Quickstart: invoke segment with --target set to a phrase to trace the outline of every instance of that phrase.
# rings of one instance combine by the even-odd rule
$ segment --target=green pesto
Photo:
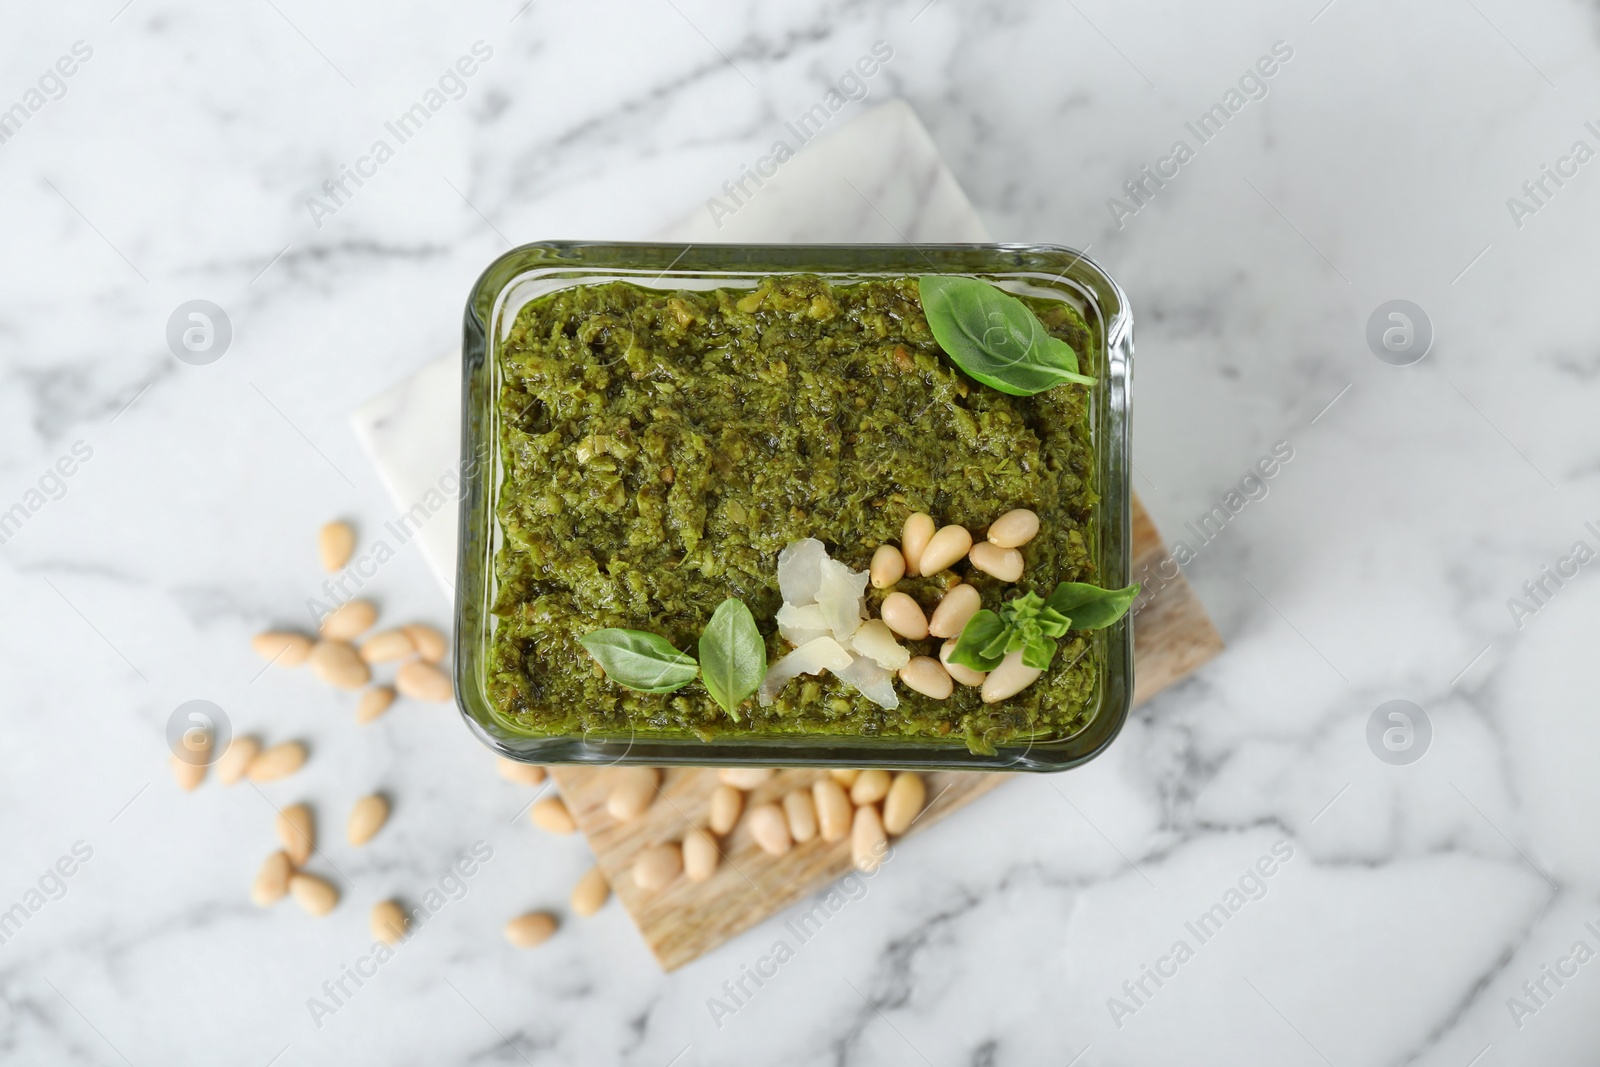
[[[573,287],[523,306],[500,354],[501,527],[489,693],[500,709],[530,734],[813,735],[947,739],[983,753],[1005,744],[1067,736],[1086,725],[1098,666],[1089,634],[1069,633],[1044,677],[1012,699],[985,706],[976,688],[957,686],[952,698],[938,702],[898,685],[899,708],[882,709],[830,675],[796,678],[768,708],[747,699],[736,722],[697,680],[671,694],[643,694],[610,682],[578,640],[604,626],[654,631],[691,653],[702,628],[724,598],[739,597],[752,609],[773,663],[790,650],[776,631],[776,555],[790,541],[815,536],[852,569],[865,570],[877,545],[897,541],[905,518],[917,510],[981,533],[988,522],[1014,507],[1037,511],[1042,533],[1022,549],[1027,568],[1021,584],[1009,587],[961,563],[956,567],[994,609],[1005,595],[1095,578],[1087,536],[1095,497],[1087,388],[1066,385],[1027,398],[1004,395],[965,376],[939,351],[922,312],[915,277],[834,285],[811,275],[769,277],[755,290],[653,292],[623,283]],[[1090,374],[1099,353],[1088,328],[1074,309],[1058,301],[1027,301],[1054,335],[1073,345]],[[931,611],[947,578],[914,578],[897,584]],[[937,655],[940,641],[906,642],[915,654]],[[884,594],[868,588],[873,615]]]

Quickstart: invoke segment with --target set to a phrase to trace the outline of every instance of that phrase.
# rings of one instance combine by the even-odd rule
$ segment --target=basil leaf
[[[1057,650],[1057,640],[1041,635],[1028,641],[1022,651],[1021,661],[1024,666],[1042,671],[1048,668]]]
[[[736,721],[740,721],[738,705],[758,689],[767,672],[766,646],[750,610],[740,599],[730,597],[719,605],[700,637],[698,644],[703,681],[711,696]]]
[[[946,275],[930,275],[919,277],[919,294],[933,337],[956,364],[973,379],[1009,395],[1030,396],[1068,382],[1093,385],[1096,379],[1080,374],[1076,352],[1067,343],[1050,335],[1038,318],[1021,301],[990,284],[977,279]]]
[[[1045,634],[1054,638],[1061,638],[1070,628],[1070,619],[1047,605],[1039,610],[1038,619],[1039,629]]]
[[[1107,627],[1121,619],[1131,607],[1141,588],[1138,582],[1118,590],[1110,590],[1085,583],[1059,583],[1047,601],[1047,608],[1069,617],[1072,630],[1089,630]]]
[[[659,694],[673,692],[693,680],[699,671],[694,658],[680,651],[659,635],[642,631],[613,628],[607,628],[588,633],[579,640],[601,666],[613,682],[638,691]]]
[[[990,654],[987,647],[998,642],[1002,647],[1009,636],[1009,629],[994,611],[983,609],[975,613],[962,630],[949,657],[949,661],[984,673],[995,669],[1003,659],[1003,655]]]

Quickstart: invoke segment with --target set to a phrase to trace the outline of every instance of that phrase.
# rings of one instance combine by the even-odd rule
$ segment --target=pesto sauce
[[[956,568],[982,593],[985,608],[1030,588],[1046,596],[1058,581],[1093,581],[1089,528],[1094,500],[1088,389],[1069,385],[1025,398],[1008,396],[967,378],[941,353],[922,314],[915,277],[833,285],[815,276],[766,278],[756,290],[652,291],[621,282],[573,288],[539,298],[522,307],[501,352],[498,406],[503,473],[496,508],[502,531],[490,672],[490,696],[509,720],[533,735],[661,733],[703,738],[778,734],[947,739],[986,754],[1002,744],[1067,736],[1087,724],[1097,665],[1088,634],[1068,633],[1045,676],[1012,699],[985,706],[976,688],[957,685],[951,698],[937,702],[896,683],[901,705],[884,710],[830,675],[799,677],[768,708],[747,700],[736,723],[696,681],[665,696],[638,693],[609,681],[578,639],[604,626],[654,631],[689,650],[721,600],[739,596],[754,613],[774,663],[790,650],[776,631],[776,555],[790,541],[815,536],[852,569],[865,571],[876,546],[897,542],[906,517],[917,510],[974,532],[1012,508],[1029,507],[1041,517],[1041,533],[1022,549],[1027,568],[1020,584],[1007,586],[960,562]],[[1072,344],[1091,374],[1098,347],[1077,311],[1058,301],[1027,300],[1052,334]],[[931,612],[948,578],[907,578],[896,584]],[[938,655],[940,640],[905,642],[913,654]],[[868,607],[875,618],[885,592],[868,588]]]

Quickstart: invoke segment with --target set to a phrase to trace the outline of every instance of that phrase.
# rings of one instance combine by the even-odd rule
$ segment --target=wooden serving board
[[[724,860],[711,880],[698,885],[680,877],[662,891],[648,894],[634,886],[630,872],[637,853],[650,845],[679,840],[691,826],[704,826],[716,777],[715,771],[680,767],[664,771],[660,795],[643,816],[626,824],[613,819],[604,808],[610,786],[607,769],[570,766],[551,768],[563,798],[592,847],[597,862],[663,968],[670,972],[842,876],[852,866],[848,840],[828,845],[817,838],[776,859],[757,848],[743,821],[721,842]],[[1171,685],[1220,652],[1223,642],[1182,574],[1162,585],[1135,617],[1135,704]],[[910,830],[916,833],[1011,778],[1006,772],[925,772],[930,803]],[[1155,527],[1136,497],[1133,502],[1133,574],[1138,577],[1168,554]],[[784,770],[746,797],[746,806],[777,800],[795,788],[808,788],[825,770]]]

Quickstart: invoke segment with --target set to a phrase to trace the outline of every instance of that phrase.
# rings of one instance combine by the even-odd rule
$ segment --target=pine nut
[[[213,734],[208,730],[195,730],[184,734],[181,743],[188,758],[181,758],[175,751],[170,757],[170,765],[175,782],[185,791],[193,791],[202,783],[206,775],[215,741]]]
[[[370,841],[384,826],[390,814],[390,805],[388,800],[380,794],[371,794],[359,799],[353,807],[347,823],[347,838],[350,844],[358,847]]]
[[[546,770],[543,766],[524,763],[501,757],[497,760],[497,768],[501,777],[509,781],[532,786],[540,784],[546,779]]]
[[[252,639],[252,648],[260,656],[281,666],[294,667],[304,664],[310,656],[313,645],[312,639],[298,633],[278,631],[271,631],[258,634]]]
[[[340,898],[339,892],[333,884],[317,876],[298,871],[289,878],[289,891],[297,904],[310,915],[319,917],[328,914],[337,904]]]
[[[776,773],[775,769],[769,768],[735,767],[725,767],[718,770],[719,781],[741,790],[750,791],[770,780]]]
[[[776,803],[766,803],[751,808],[747,814],[746,821],[758,846],[769,855],[782,856],[790,850],[792,842],[786,819],[782,810]]]
[[[395,686],[399,693],[409,698],[430,702],[447,702],[453,699],[453,685],[450,678],[437,667],[422,660],[413,660],[402,664],[396,675]]]
[[[365,691],[359,699],[355,716],[356,721],[363,724],[373,721],[384,714],[392,706],[397,693],[391,686],[376,686]]]
[[[914,691],[936,700],[947,700],[953,691],[953,683],[945,669],[936,659],[926,656],[913,657],[898,673],[901,682]]]
[[[576,883],[571,893],[569,903],[575,914],[587,918],[597,913],[606,902],[610,895],[610,886],[602,870],[597,866],[590,868]]]
[[[954,586],[946,592],[935,609],[928,623],[928,635],[938,638],[953,638],[958,636],[969,621],[982,607],[981,593],[970,584],[963,583]]]
[[[967,555],[972,546],[971,534],[963,527],[958,525],[947,525],[936,532],[923,552],[918,566],[923,575],[932,576],[948,568]]]
[[[251,762],[246,772],[247,777],[253,782],[265,782],[279,780],[296,772],[306,762],[307,749],[301,742],[291,741],[272,746],[261,751]]]
[[[323,567],[329,573],[341,570],[348,562],[353,553],[356,542],[355,531],[351,525],[342,521],[335,521],[324,524],[319,531],[319,551]]]
[[[812,795],[821,837],[826,842],[837,842],[849,835],[853,809],[844,787],[837,781],[831,778],[822,778],[812,784]]]
[[[534,804],[530,810],[530,820],[536,825],[550,833],[564,835],[573,833],[576,829],[576,823],[561,798],[553,796],[541,800]]]
[[[652,767],[633,766],[618,768],[613,771],[613,783],[607,799],[607,809],[611,816],[619,821],[627,821],[637,818],[646,811],[655,798],[660,779],[659,771]]]
[[[270,854],[263,863],[254,880],[250,893],[251,901],[259,907],[267,907],[281,900],[288,894],[293,868],[289,855],[281,849]]]
[[[340,689],[355,689],[366,685],[371,677],[371,669],[348,642],[336,640],[324,640],[318,642],[311,652],[310,662],[312,670],[321,681]]]
[[[856,869],[864,873],[873,873],[881,863],[887,850],[887,839],[877,808],[869,804],[857,807],[854,814],[851,836],[852,859]]]
[[[686,834],[682,844],[682,853],[685,876],[692,882],[700,883],[709,880],[715,872],[721,858],[720,850],[714,838],[702,829],[694,828]]]
[[[904,555],[898,547],[891,545],[882,545],[876,549],[869,565],[870,582],[874,589],[887,589],[896,584],[905,574],[906,567]]]
[[[978,671],[963,665],[951,662],[949,658],[957,643],[958,638],[950,638],[941,646],[939,658],[948,673],[955,682],[967,686],[981,686],[987,676],[986,672]]]
[[[993,544],[1002,548],[1018,548],[1032,540],[1037,534],[1040,528],[1040,519],[1036,513],[1028,509],[1014,509],[997,518],[990,526],[987,533],[987,540]]]
[[[860,769],[848,768],[833,768],[829,770],[830,777],[837,781],[847,790],[852,786],[862,772]]]
[[[530,948],[538,946],[550,938],[557,929],[556,919],[547,912],[533,912],[518,917],[508,922],[504,928],[504,936],[511,945],[518,948]]]
[[[329,639],[347,641],[367,631],[376,621],[378,613],[376,607],[370,601],[352,600],[345,603],[322,619],[320,630],[322,636]]]
[[[818,832],[817,816],[810,793],[805,790],[795,790],[785,795],[782,800],[782,804],[790,836],[795,843],[805,843],[814,838]]]
[[[921,640],[928,636],[928,621],[920,605],[909,595],[903,592],[892,592],[884,600],[880,609],[881,620],[896,634],[911,640]]]
[[[392,946],[404,939],[409,926],[408,916],[398,902],[390,900],[375,904],[370,914],[369,929],[373,939]]]
[[[879,768],[874,768],[863,771],[851,788],[850,794],[852,803],[858,806],[873,804],[882,799],[887,793],[891,783],[891,777],[889,771]]]
[[[443,661],[447,653],[447,642],[445,636],[438,630],[428,625],[419,623],[411,623],[401,627],[402,631],[411,639],[421,658],[427,662],[436,664]]]
[[[669,884],[683,870],[683,858],[681,848],[676,844],[662,844],[649,847],[640,852],[635,861],[632,871],[634,882],[639,888],[649,892],[657,891]]]
[[[926,800],[926,785],[921,776],[913,772],[902,772],[896,775],[884,802],[882,820],[885,833],[897,836],[906,832],[924,807]]]
[[[362,659],[370,664],[383,663],[402,659],[413,654],[415,650],[414,641],[402,630],[395,629],[378,633],[369,638],[360,646],[359,653]]]
[[[214,764],[214,769],[218,782],[224,785],[233,785],[243,778],[249,766],[261,749],[261,744],[255,737],[235,737],[226,751]]]
[[[275,821],[276,833],[290,859],[296,867],[303,866],[309,859],[315,847],[315,832],[313,814],[306,804],[295,804],[281,810]]]
[[[203,763],[196,764],[185,761],[174,754],[169,757],[170,768],[175,782],[182,790],[189,792],[198,788],[204,780],[208,767]]]
[[[1021,578],[1024,568],[1024,561],[1021,552],[1013,548],[1001,548],[988,542],[980,542],[971,548],[969,559],[973,566],[1004,582],[1014,582]]]
[[[1032,684],[1044,672],[1025,666],[1021,661],[1022,652],[1013,652],[1006,655],[1000,665],[988,674],[982,685],[981,692],[982,700],[986,703],[994,703],[1015,695]]]
[[[718,783],[712,794],[710,804],[709,825],[712,832],[720,836],[728,834],[737,823],[743,807],[744,793],[738,789],[725,783]]]
[[[905,564],[904,575],[914,577],[924,573],[919,569],[921,558],[936,531],[935,524],[931,516],[924,512],[917,512],[909,515],[903,526],[901,543]]]

